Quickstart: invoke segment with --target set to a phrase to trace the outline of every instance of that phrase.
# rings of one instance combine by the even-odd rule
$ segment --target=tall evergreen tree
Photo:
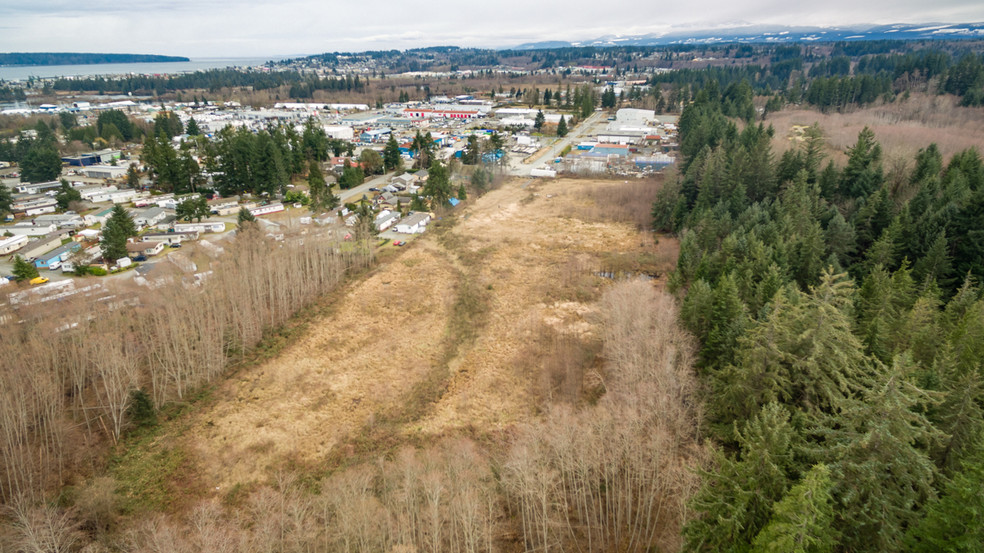
[[[126,244],[129,238],[137,235],[137,229],[130,214],[118,203],[113,209],[111,214],[103,228],[100,246],[105,260],[112,262],[127,256]]]
[[[131,164],[128,168],[127,173],[127,186],[132,189],[137,189],[140,185],[139,174],[136,166]]]
[[[0,183],[0,217],[10,212],[13,201],[13,197],[9,189],[4,185]]]
[[[104,135],[105,128],[110,125],[114,127],[123,141],[131,141],[134,137],[134,127],[125,113],[119,110],[112,109],[101,112],[97,119],[97,131],[100,136]]]
[[[833,551],[837,544],[837,537],[832,525],[834,518],[830,469],[822,463],[813,467],[799,484],[793,486],[783,499],[774,505],[771,521],[756,537],[753,543],[752,553],[827,553]]]
[[[568,129],[566,120],[564,116],[562,115],[558,124],[557,131],[557,136],[562,137],[566,136],[568,133]]]
[[[842,195],[851,198],[866,197],[880,187],[884,178],[881,163],[882,148],[875,139],[874,132],[866,126],[859,134],[856,142],[848,151],[848,163],[841,176],[840,190]]]
[[[740,339],[735,364],[715,376],[713,384],[716,394],[710,406],[723,422],[748,417],[762,404],[777,401],[803,410],[808,413],[834,412],[837,406],[861,388],[866,379],[869,363],[861,344],[853,334],[850,314],[854,289],[845,276],[826,271],[819,282],[808,294],[796,291],[791,300],[778,293],[767,313]]]
[[[155,117],[153,134],[156,136],[165,135],[169,140],[183,133],[184,128],[178,116],[172,111],[162,111]]]
[[[894,551],[900,549],[906,529],[918,520],[919,509],[936,496],[933,487],[937,471],[924,446],[938,441],[940,435],[923,414],[936,400],[910,382],[915,367],[909,355],[897,356],[890,367],[884,368],[862,398],[844,401],[842,412],[826,417],[818,432],[826,444],[824,457],[831,463],[835,483],[834,494],[837,502],[835,526],[843,537],[841,544],[846,551],[871,552]]]
[[[338,206],[339,198],[331,192],[320,166],[320,163],[312,160],[309,165],[308,183],[311,200],[310,208],[312,212],[317,213],[326,210],[333,209]]]
[[[202,134],[200,129],[195,119],[192,116],[189,120],[186,126],[185,132],[190,136],[198,136]]]
[[[980,435],[975,440],[971,453],[967,455],[960,469],[946,484],[939,499],[930,503],[925,509],[925,515],[919,522],[911,527],[906,537],[907,550],[913,553],[935,553],[944,551],[954,553],[979,553],[984,550],[984,525],[980,524],[984,517],[984,449]]]
[[[256,222],[255,216],[248,210],[244,207],[241,207],[237,214],[237,223],[241,228],[250,224]]]
[[[793,453],[801,440],[790,423],[790,415],[783,406],[773,403],[765,406],[758,415],[747,422],[741,432],[735,431],[740,450],[739,455],[733,459],[720,451],[716,453],[718,469],[713,473],[705,473],[703,485],[692,501],[691,507],[697,514],[684,528],[685,550],[691,552],[748,552],[754,538],[769,521],[772,505],[786,494],[799,465]]]
[[[426,183],[423,188],[423,193],[431,198],[434,205],[439,206],[446,206],[452,196],[452,190],[449,169],[439,161],[435,160],[430,166]]]
[[[969,456],[974,449],[976,439],[984,434],[984,409],[980,402],[984,395],[984,377],[976,370],[963,371],[948,365],[949,357],[943,357],[940,362],[946,367],[942,371],[944,398],[939,408],[934,411],[937,426],[946,436],[937,449],[935,457],[939,466],[948,472],[952,472],[961,462],[967,461]]]
[[[15,280],[19,282],[30,280],[39,276],[39,273],[34,264],[23,259],[20,255],[16,255],[12,267],[12,274]]]
[[[211,213],[209,206],[205,197],[199,195],[199,197],[186,199],[177,206],[176,215],[179,219],[186,221],[190,221],[194,220],[198,222],[205,218],[209,217]]]
[[[72,202],[80,202],[82,198],[81,194],[78,190],[71,186],[67,180],[63,179],[62,178],[59,190],[55,197],[60,210],[67,210]]]
[[[477,136],[473,135],[470,135],[467,140],[466,146],[462,155],[462,164],[474,165],[478,163],[480,159],[479,142]]]
[[[56,180],[61,173],[62,162],[57,150],[53,145],[38,140],[33,143],[28,150],[26,155],[20,162],[21,174],[19,179],[23,182],[43,182]]]
[[[384,164],[386,171],[394,171],[400,169],[402,166],[402,158],[399,149],[399,145],[396,140],[395,136],[392,133],[384,148],[383,157]]]

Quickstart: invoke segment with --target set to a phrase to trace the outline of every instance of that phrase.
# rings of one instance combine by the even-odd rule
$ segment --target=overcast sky
[[[275,57],[336,51],[356,51],[441,45],[501,47],[542,40],[583,40],[605,35],[659,33],[672,29],[759,24],[781,24],[794,26],[941,22],[956,23],[984,21],[984,2],[977,0],[815,0],[811,2],[780,0],[715,0],[668,2],[649,0],[568,0],[564,2],[527,0],[469,1],[432,0],[427,2],[387,0],[345,1],[285,0],[281,2],[234,0],[86,0],[1,0],[0,5],[0,52],[27,51],[114,52],[181,55],[191,57]]]

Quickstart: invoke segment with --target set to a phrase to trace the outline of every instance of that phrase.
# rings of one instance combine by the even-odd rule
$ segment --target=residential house
[[[134,223],[140,228],[149,227],[154,226],[163,221],[168,215],[163,208],[155,206],[143,210],[133,217]]]
[[[105,225],[112,213],[114,208],[106,208],[106,209],[93,213],[85,215],[83,219],[86,225],[90,226],[98,224]]]
[[[36,239],[25,245],[21,251],[22,257],[26,259],[32,259],[61,245],[62,237],[62,233],[54,233]]]
[[[282,203],[278,202],[274,202],[269,204],[256,207],[249,209],[249,211],[254,217],[282,211],[285,209]]]
[[[114,185],[107,186],[84,186],[77,189],[83,200],[96,202],[93,198],[97,197],[101,197],[110,192],[118,190],[118,188]],[[105,201],[104,199],[99,201]]]
[[[221,232],[225,231],[225,223],[221,221],[206,221],[208,220],[195,223],[175,223],[173,227],[175,233],[179,233],[198,232],[198,233]]]
[[[382,210],[376,217],[374,223],[378,231],[384,231],[393,225],[399,218],[399,213],[388,211],[390,210]]]
[[[404,234],[416,234],[424,232],[426,225],[430,222],[431,218],[430,214],[425,212],[418,212],[410,215],[399,222],[395,226],[395,231]]]
[[[165,242],[161,241],[142,241],[138,242],[129,242],[125,245],[130,258],[142,255],[149,257],[156,255],[162,252],[165,246]]]
[[[159,233],[147,233],[141,236],[141,240],[145,241],[166,243],[167,245],[178,243],[185,241],[193,241],[199,239],[199,232],[163,232]]]
[[[418,182],[418,178],[415,174],[411,173],[404,173],[396,176],[391,179],[391,184],[401,186],[403,190],[415,184]]]
[[[38,194],[59,189],[61,185],[59,181],[45,181],[47,182],[35,183],[27,183],[19,184],[13,187],[13,191],[17,193],[30,194]]]
[[[64,214],[57,214],[41,215],[34,218],[33,222],[38,225],[47,225],[52,224],[56,225],[60,228],[77,229],[85,226],[85,222],[81,216],[73,212],[68,212]]]
[[[67,260],[70,254],[75,251],[81,249],[81,245],[73,241],[59,247],[49,252],[35,258],[35,266],[39,269],[47,269],[54,270],[60,267],[61,263]]]
[[[25,246],[29,242],[29,238],[25,235],[19,235],[21,236],[5,237],[0,237],[0,255],[6,255],[18,250]]]
[[[49,197],[33,197],[26,199],[17,199],[11,205],[10,210],[14,213],[23,213],[28,216],[35,216],[45,212],[54,212],[57,205],[55,198]]]
[[[94,203],[111,202],[115,204],[120,204],[130,202],[140,194],[137,190],[128,189],[126,190],[109,190],[99,193],[92,194],[89,200]],[[116,188],[114,187],[106,187],[109,188]]]
[[[221,216],[236,214],[240,208],[239,202],[237,198],[224,198],[226,199],[213,200],[209,205],[211,213]]]
[[[8,233],[15,236],[43,236],[56,231],[58,227],[54,224],[42,225],[36,225],[30,222],[22,222],[9,226],[3,227],[2,230],[4,233]]]

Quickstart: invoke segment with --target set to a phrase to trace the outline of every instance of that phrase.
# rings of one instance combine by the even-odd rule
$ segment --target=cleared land
[[[772,124],[776,131],[773,145],[779,153],[798,144],[795,126],[808,126],[819,122],[834,160],[842,166],[846,161],[845,150],[856,142],[858,134],[866,125],[871,128],[882,147],[888,163],[898,160],[912,160],[914,152],[935,142],[946,159],[967,148],[978,147],[984,142],[984,112],[980,108],[962,107],[958,105],[959,99],[954,96],[916,93],[904,100],[843,112],[820,113],[810,109],[787,109],[769,115],[765,124]]]
[[[236,487],[268,482],[282,468],[304,468],[317,472],[385,452],[402,443],[425,443],[438,436],[463,434],[489,440],[536,414],[548,398],[583,396],[599,323],[594,316],[596,299],[610,280],[597,276],[598,272],[646,273],[660,279],[675,263],[677,243],[664,237],[657,244],[643,228],[658,182],[562,180],[550,181],[511,180],[449,218],[433,223],[428,233],[332,298],[322,316],[307,325],[305,332],[275,358],[241,370],[217,390],[208,406],[190,415],[184,435],[163,435],[158,445],[184,452],[188,488],[219,496]]]

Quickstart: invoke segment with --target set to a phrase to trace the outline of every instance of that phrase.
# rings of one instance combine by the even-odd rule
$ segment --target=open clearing
[[[980,146],[984,141],[984,112],[979,108],[957,106],[958,99],[949,95],[914,93],[909,99],[839,112],[821,113],[811,109],[786,109],[769,115],[765,124],[771,124],[777,129],[773,145],[778,154],[798,144],[791,130],[797,125],[808,126],[818,122],[823,131],[834,160],[842,166],[846,161],[845,150],[856,142],[858,133],[866,126],[870,127],[881,144],[887,161],[898,159],[912,160],[916,151],[936,142],[945,159],[967,148]]]
[[[552,384],[543,384],[539,346],[546,336],[570,335],[589,343],[597,333],[594,302],[609,281],[594,274],[600,271],[643,272],[660,278],[675,264],[676,242],[664,237],[658,243],[635,223],[603,221],[598,214],[610,211],[598,203],[626,191],[658,187],[658,183],[576,180],[534,181],[515,179],[475,201],[453,217],[432,224],[427,233],[331,298],[329,307],[274,359],[241,370],[216,389],[214,401],[190,416],[188,433],[167,440],[187,452],[197,488],[221,495],[234,486],[268,482],[281,467],[304,467],[315,472],[360,452],[384,452],[388,444],[420,442],[439,435],[465,433],[478,437],[494,436],[535,414]],[[637,212],[648,213],[650,194],[635,200],[644,203]]]

